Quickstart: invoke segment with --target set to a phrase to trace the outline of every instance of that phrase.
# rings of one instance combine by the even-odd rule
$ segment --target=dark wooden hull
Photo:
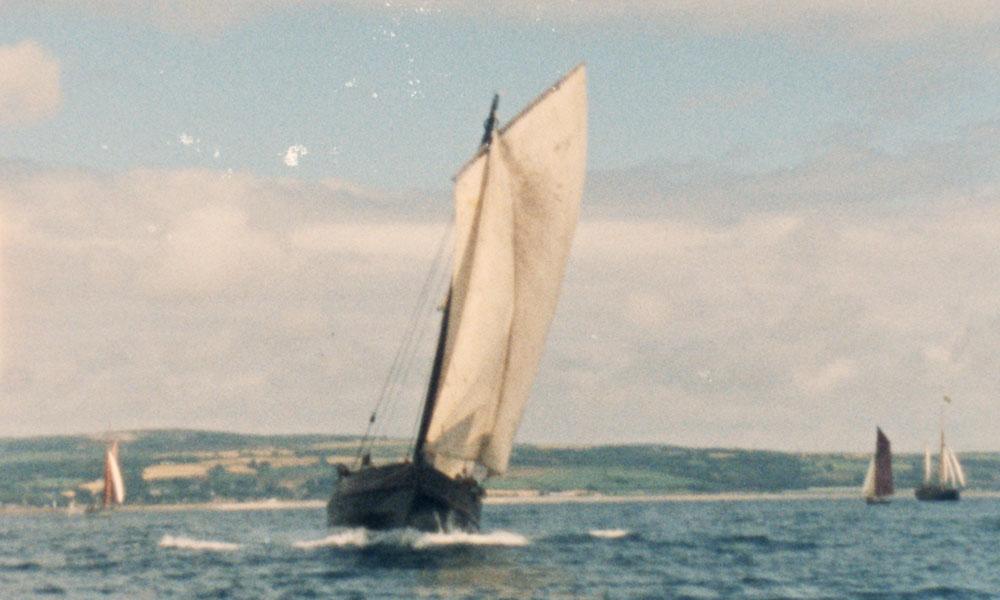
[[[886,505],[891,503],[890,498],[883,496],[874,496],[870,497],[866,497],[865,502],[870,505]]]
[[[954,488],[949,488],[938,486],[925,486],[916,487],[915,494],[916,498],[921,501],[958,501],[960,498],[960,493],[958,489]]]
[[[456,530],[474,532],[479,530],[483,490],[474,479],[453,479],[427,465],[417,465],[410,463],[398,463],[375,467],[366,467],[342,474],[327,505],[328,526],[359,527],[375,530],[410,528],[431,532]]]

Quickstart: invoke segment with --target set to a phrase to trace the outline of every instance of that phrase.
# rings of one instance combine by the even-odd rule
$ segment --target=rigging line
[[[434,280],[438,278],[440,273],[448,274],[448,270],[441,268],[442,258],[448,255],[442,250],[450,232],[451,227],[450,222],[445,230],[427,278],[424,289],[421,290],[421,297],[407,333],[407,339],[404,340],[401,361],[397,366],[394,378],[390,383],[385,393],[384,405],[379,409],[383,414],[390,414],[404,391],[409,372],[417,356],[417,350],[420,346],[430,321],[428,314],[427,307],[437,288],[434,284]],[[371,442],[380,437],[384,439],[387,435],[387,425],[384,421],[380,421],[375,424]],[[430,308],[433,313],[433,303]]]
[[[401,368],[406,357],[412,352],[414,333],[418,327],[429,296],[430,285],[438,269],[444,241],[447,237],[448,229],[447,226],[439,244],[429,272],[419,293],[417,302],[407,327],[406,332],[393,360],[392,366],[384,382],[377,401],[369,419],[369,424],[359,449],[358,459],[362,458],[366,448],[370,451],[379,431],[384,429],[382,422],[377,419],[378,415],[387,413],[393,403],[394,398],[393,393],[396,383],[399,379]]]
[[[437,311],[437,305],[434,299],[438,297],[442,282],[450,279],[450,269],[443,268],[442,264],[450,261],[450,253],[444,252],[431,273],[430,284],[418,325],[415,329],[410,351],[405,354],[397,374],[394,388],[390,390],[390,397],[386,404],[394,406],[402,396],[410,379],[410,374],[419,357],[417,349],[423,347],[427,332],[431,328],[435,321],[432,317]]]
[[[411,447],[415,445],[420,425],[422,414],[421,409],[414,412],[414,418],[408,440],[408,446]],[[438,282],[433,289],[437,291],[436,296],[440,296],[442,292],[450,287],[451,273],[448,269],[444,269],[438,278]],[[423,344],[427,336],[429,330],[432,330],[433,319],[426,319],[423,324],[420,334],[419,343]],[[406,367],[405,381],[408,381],[410,372],[415,364],[415,356],[413,356]],[[406,458],[411,454],[406,447],[402,458]],[[436,305],[433,312],[437,312],[438,308]]]
[[[391,366],[369,418],[365,433],[359,446],[356,463],[360,463],[366,447],[369,443],[373,428],[376,422],[378,413],[386,399],[387,394],[394,377],[398,371],[403,353],[408,349],[409,343],[413,336],[413,330],[417,327],[419,316],[429,295],[430,284],[439,266],[440,259],[444,252],[445,243],[451,230],[452,223],[449,221],[439,241],[431,267],[418,295],[418,302],[412,314],[403,340],[397,349]]]

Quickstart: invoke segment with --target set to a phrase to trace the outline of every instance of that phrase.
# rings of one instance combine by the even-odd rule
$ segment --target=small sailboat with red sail
[[[869,464],[868,470],[862,488],[862,495],[867,504],[888,504],[894,492],[894,487],[892,471],[892,462],[891,445],[887,437],[881,429],[877,427],[876,432],[876,447],[875,452]]]

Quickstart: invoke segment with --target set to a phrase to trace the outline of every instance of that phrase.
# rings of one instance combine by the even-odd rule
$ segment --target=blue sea
[[[859,500],[733,501],[484,506],[484,531],[479,534],[424,534],[412,531],[377,533],[360,530],[326,530],[321,510],[133,512],[94,516],[51,514],[0,517],[0,598],[62,597],[77,598],[748,598],[1000,598],[1000,500],[968,498],[956,504],[929,504],[902,498],[890,505],[869,507]]]

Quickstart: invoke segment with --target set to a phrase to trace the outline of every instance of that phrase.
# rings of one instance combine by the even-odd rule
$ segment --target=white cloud
[[[303,145],[297,144],[295,145],[289,146],[284,156],[284,164],[289,167],[297,167],[299,164],[300,157],[308,155],[308,149]]]
[[[206,294],[217,293],[252,278],[256,281],[271,270],[280,268],[283,257],[281,248],[273,235],[250,225],[244,210],[230,206],[208,205],[180,215],[166,230],[162,252],[158,259],[159,265],[150,275],[149,284],[158,291]]]
[[[61,104],[60,69],[59,61],[48,51],[33,41],[27,40],[10,46],[0,46],[0,126],[29,125],[53,116],[58,110]]]
[[[684,178],[681,187],[646,173],[657,186],[612,189],[593,176],[546,354],[522,430],[524,440],[560,442],[646,441],[807,449],[867,449],[871,425],[879,421],[911,434],[893,439],[902,450],[920,447],[920,433],[933,427],[933,401],[946,391],[956,398],[955,428],[966,447],[997,448],[991,415],[1000,389],[1000,194],[995,168],[998,154],[987,126],[981,136],[963,136],[963,146],[926,147],[898,157],[863,151],[846,160],[836,149],[799,168],[752,176]],[[108,426],[94,414],[122,414],[125,426],[213,426],[245,430],[357,431],[399,342],[443,229],[443,221],[416,220],[406,215],[415,202],[378,195],[341,181],[309,182],[206,171],[135,171],[119,175],[8,168],[0,182],[0,235],[4,269],[0,300],[8,326],[1,341],[7,434]],[[429,354],[416,360],[403,415],[388,422],[404,435],[418,403]],[[430,353],[436,315],[427,308],[423,352]],[[641,195],[658,188],[667,203]]]
[[[818,368],[800,370],[796,377],[801,387],[808,393],[826,393],[857,375],[858,369],[856,362],[848,358],[838,358]]]

